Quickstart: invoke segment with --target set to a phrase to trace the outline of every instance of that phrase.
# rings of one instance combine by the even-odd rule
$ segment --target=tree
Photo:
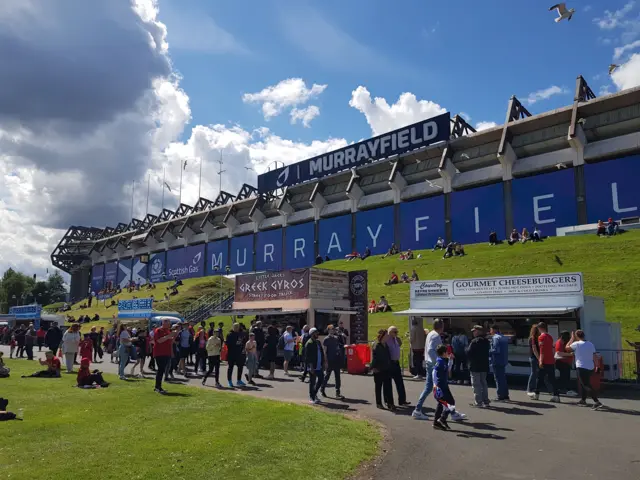
[[[9,268],[4,274],[0,282],[0,305],[2,305],[2,310],[7,312],[9,307],[20,304],[25,303],[27,295],[31,293],[35,284],[35,282],[33,278]]]
[[[50,300],[49,303],[64,301],[66,297],[66,289],[64,279],[60,273],[56,271],[48,277],[46,284]]]

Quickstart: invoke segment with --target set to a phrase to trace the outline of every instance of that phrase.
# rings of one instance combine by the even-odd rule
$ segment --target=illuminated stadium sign
[[[446,113],[394,131],[321,155],[284,167],[270,171],[258,176],[258,193],[263,193],[317,179],[351,168],[385,158],[405,153],[412,150],[447,140],[450,135],[450,114]]]

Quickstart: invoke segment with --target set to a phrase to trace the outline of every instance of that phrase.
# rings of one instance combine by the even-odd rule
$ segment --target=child
[[[10,357],[12,360],[17,344],[17,343],[14,335],[11,336],[10,347]]]
[[[91,362],[89,358],[83,357],[81,361],[79,370],[77,376],[77,387],[90,387],[94,385],[94,384],[100,387],[105,388],[110,385],[106,382],[105,382],[100,371],[96,370],[95,369],[92,373],[89,368]]]
[[[434,389],[434,396],[438,404],[436,410],[433,424],[433,428],[445,431],[451,429],[446,421],[450,412],[455,412],[455,401],[448,385],[448,364],[447,347],[444,345],[439,345],[436,351],[438,356],[435,367],[433,371]]]
[[[80,343],[79,348],[80,358],[89,358],[89,359],[93,358],[93,342],[91,338],[89,333],[85,333],[84,338]]]
[[[249,339],[246,343],[245,347],[246,355],[246,362],[247,372],[245,376],[247,380],[250,385],[255,385],[253,378],[258,364],[257,349],[257,344],[255,340],[255,335],[253,331],[249,335]]]
[[[3,359],[3,352],[0,351],[0,378],[8,378],[10,375],[10,370],[9,368],[5,366]]]
[[[40,377],[49,378],[60,378],[61,374],[60,375],[61,365],[60,360],[55,357],[54,351],[47,351],[45,354],[45,359],[40,359],[39,361],[40,365],[47,366],[47,370],[36,372],[29,376],[22,376],[22,378],[36,378]]]

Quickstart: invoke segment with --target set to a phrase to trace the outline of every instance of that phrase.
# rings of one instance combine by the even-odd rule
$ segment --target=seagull
[[[187,160],[185,160],[184,163],[183,170],[186,170],[187,162]]]
[[[572,9],[567,10],[565,3],[559,3],[549,8],[549,11],[553,11],[555,9],[559,16],[555,18],[555,22],[559,22],[566,18],[569,22],[571,20],[572,16],[575,12],[575,9],[571,8]]]
[[[620,65],[614,64],[610,64],[608,70],[608,74],[611,75],[614,71],[620,67]]]
[[[578,119],[576,123],[582,125],[584,125],[586,123],[586,119],[582,118]]]
[[[568,168],[567,167],[566,165],[562,163],[559,163],[554,166],[558,169]]]

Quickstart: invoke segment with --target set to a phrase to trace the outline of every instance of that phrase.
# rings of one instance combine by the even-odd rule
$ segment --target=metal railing
[[[620,382],[640,384],[640,348],[634,349],[610,350],[597,350],[603,356],[605,373],[605,381],[608,376],[607,374],[611,369],[618,368],[618,374],[613,376],[618,377]]]
[[[221,310],[230,308],[234,300],[234,292],[219,292],[212,294],[204,295],[193,302],[185,309],[184,316],[186,321],[198,323],[209,318],[212,310]]]

